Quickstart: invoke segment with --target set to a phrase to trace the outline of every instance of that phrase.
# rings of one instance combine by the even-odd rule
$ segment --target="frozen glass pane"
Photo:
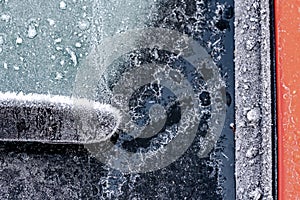
[[[234,149],[233,133],[229,126],[233,121],[234,112],[233,85],[233,0],[227,0],[70,0],[0,0],[0,94],[7,92],[21,92],[31,104],[25,105],[13,100],[13,107],[2,102],[0,112],[2,129],[13,127],[15,135],[1,131],[2,137],[32,139],[32,134],[41,141],[37,143],[24,140],[20,142],[0,142],[0,171],[1,199],[9,195],[13,198],[38,199],[47,199],[52,197],[78,199],[234,199]],[[77,144],[77,126],[81,119],[90,117],[88,108],[91,101],[111,106],[107,115],[96,115],[103,120],[98,125],[87,120],[82,125],[83,129],[109,129],[105,135],[105,141],[99,146]],[[70,111],[73,104],[87,106],[78,111],[80,120]],[[163,154],[169,144],[177,137],[182,138],[169,148],[171,154]],[[122,113],[122,120],[119,125],[110,114]],[[148,162],[151,170],[142,172],[139,167]],[[84,104],[78,99],[69,99],[73,96],[91,99]],[[69,144],[58,144],[53,137],[54,131],[62,142]],[[108,155],[114,157],[108,162],[103,162],[102,158]],[[185,140],[191,132],[196,134],[191,140]],[[41,97],[48,98],[48,105],[41,101]],[[206,60],[200,66],[194,64],[202,60]]]

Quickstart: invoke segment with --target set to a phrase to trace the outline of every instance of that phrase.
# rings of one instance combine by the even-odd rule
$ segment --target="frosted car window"
[[[168,198],[175,199],[217,199],[221,198],[234,199],[234,194],[232,185],[234,176],[233,137],[229,124],[233,122],[233,83],[233,68],[232,1],[170,0],[115,0],[111,1],[91,0],[38,1],[0,0],[0,83],[2,127],[1,137],[8,140],[0,144],[0,155],[4,173],[1,172],[3,189],[1,197],[9,195],[15,198],[46,198],[52,196],[67,198],[126,199]],[[104,127],[109,129],[104,142],[95,144],[88,143],[74,144],[73,133],[80,131],[98,130]],[[96,125],[87,119],[90,113],[88,108],[94,108],[97,103],[111,107],[110,111],[115,109],[116,118],[105,115],[97,115],[101,121]],[[80,116],[78,121],[68,110],[79,107],[84,109],[74,112]],[[29,100],[21,103],[17,100],[23,95]],[[54,98],[67,99],[64,105]],[[13,126],[13,133],[4,132]],[[39,139],[32,141],[32,133]],[[121,117],[120,124],[114,120]],[[8,106],[7,102],[15,102]],[[11,101],[11,97],[18,101]],[[189,137],[193,132],[195,136]],[[62,142],[68,144],[56,144]]]
[[[15,0],[7,1],[2,0],[0,4],[1,5],[0,28],[0,41],[1,49],[0,60],[1,64],[0,73],[0,86],[1,91],[17,91],[71,95],[72,87],[79,63],[84,59],[90,51],[93,44],[100,41],[107,36],[133,28],[146,26],[146,22],[151,14],[151,7],[156,4],[152,1],[137,1],[132,0],[122,1],[62,1],[52,0],[42,2],[38,0],[22,1]]]

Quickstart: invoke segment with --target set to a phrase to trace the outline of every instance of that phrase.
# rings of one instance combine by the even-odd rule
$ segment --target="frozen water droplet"
[[[32,39],[36,37],[37,35],[37,31],[35,26],[33,25],[29,25],[28,30],[28,36],[27,34],[28,38]]]
[[[256,43],[256,41],[254,40],[247,40],[246,43],[246,48],[249,52],[250,51],[255,47]]]
[[[22,44],[23,40],[21,37],[17,37],[16,42],[16,44]]]
[[[54,20],[49,18],[50,19],[47,19],[48,22],[50,26],[54,26],[55,25],[55,21]]]
[[[62,42],[62,38],[58,38],[53,41],[56,43],[61,43]]]
[[[82,46],[80,42],[76,42],[75,45],[75,47],[80,48]]]
[[[65,61],[63,60],[62,61],[61,59],[60,64],[62,67],[65,63]]]
[[[248,111],[247,115],[247,119],[250,121],[257,122],[260,118],[261,112],[260,114],[260,109],[258,108],[254,108],[252,109],[249,111]]]
[[[258,149],[254,147],[252,147],[248,149],[246,153],[246,157],[249,158],[254,158],[258,153]]]
[[[27,23],[27,37],[31,39],[35,38],[37,36],[38,32],[37,33],[37,28],[39,25],[39,19],[31,18],[27,21],[26,25]]]
[[[10,15],[6,14],[2,14],[0,19],[1,19],[2,21],[9,22],[10,18],[11,19]]]
[[[235,124],[234,123],[230,123],[230,127],[233,128],[234,128]]]
[[[14,66],[14,68],[17,72],[20,68],[19,66]]]
[[[69,54],[74,65],[75,67],[77,64],[77,57],[75,53],[76,52],[73,52],[70,48],[66,48],[67,53]]]
[[[0,52],[1,54],[3,50],[0,46]]]
[[[61,80],[63,77],[61,73],[57,72],[56,71],[56,75],[55,80]]]
[[[79,21],[78,25],[79,29],[83,31],[88,29],[90,26],[90,25],[89,21],[85,20],[81,20],[83,21]]]
[[[57,51],[60,51],[64,48],[58,46],[55,48]]]
[[[8,64],[4,62],[3,65],[4,69],[8,69]]]
[[[63,1],[61,1],[59,5],[60,9],[65,10],[67,6],[65,2]]]

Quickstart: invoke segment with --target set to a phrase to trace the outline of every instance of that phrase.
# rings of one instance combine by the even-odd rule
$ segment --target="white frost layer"
[[[118,119],[116,120],[120,121],[120,114],[119,110],[112,106],[108,104],[104,104],[86,99],[71,98],[66,96],[56,95],[50,95],[33,93],[25,94],[21,92],[20,93],[10,92],[0,92],[0,106],[3,102],[20,103],[24,103],[29,105],[27,106],[29,106],[38,102],[39,103],[52,104],[59,106],[57,107],[69,107],[74,108],[78,107],[83,108],[92,109],[96,111],[113,113],[112,114]]]

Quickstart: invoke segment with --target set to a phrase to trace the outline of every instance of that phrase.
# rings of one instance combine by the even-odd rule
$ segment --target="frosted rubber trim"
[[[98,142],[109,139],[117,128],[120,122],[119,114],[118,110],[107,104],[103,104],[85,99],[77,99],[76,102],[80,102],[76,106],[73,104],[74,99],[65,96],[37,94],[9,93],[0,93],[0,141],[25,141],[49,143],[89,143]]]
[[[235,116],[236,122],[235,137],[236,141],[235,145],[236,160],[235,164],[236,178],[236,200],[253,199],[273,199],[273,190],[272,192],[273,176],[272,153],[272,117],[271,69],[270,18],[270,6],[269,1],[255,0],[235,0],[235,99],[236,107]]]

